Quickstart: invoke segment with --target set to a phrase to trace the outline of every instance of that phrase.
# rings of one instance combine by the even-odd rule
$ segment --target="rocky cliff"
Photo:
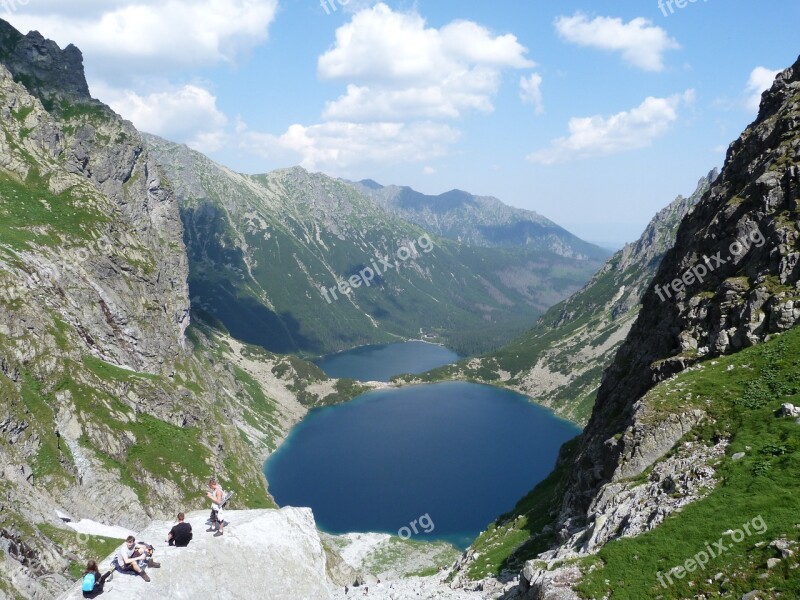
[[[614,435],[631,429],[635,401],[654,385],[702,359],[740,350],[794,326],[800,318],[798,253],[798,200],[800,193],[800,61],[779,75],[773,87],[764,95],[757,120],[730,146],[722,174],[690,215],[681,223],[674,248],[667,253],[651,286],[643,298],[643,308],[633,328],[604,377],[577,461],[583,467],[575,472],[566,507],[584,511],[600,486],[620,472],[621,458],[634,456],[641,440],[627,434],[617,444],[605,444]],[[634,475],[645,467],[641,466],[625,470]]]
[[[71,582],[69,565],[88,556],[67,551],[55,527],[60,522],[54,510],[137,529],[153,517],[170,517],[177,509],[201,508],[206,477],[216,474],[246,507],[273,506],[261,469],[264,459],[311,406],[347,399],[364,388],[331,380],[312,365],[237,342],[212,319],[190,323],[189,270],[179,206],[172,189],[134,127],[88,95],[79,51],[71,46],[63,51],[34,32],[25,37],[0,21],[0,327],[0,461],[2,500],[0,515],[0,596],[13,586],[18,597],[51,598]]]
[[[563,485],[556,518],[550,525],[560,545],[541,555],[546,563],[530,563],[523,574],[522,591],[530,598],[574,597],[575,580],[590,575],[575,566],[552,569],[555,562],[601,551],[609,540],[638,535],[655,527],[687,504],[711,494],[700,506],[712,506],[727,498],[717,511],[721,517],[734,501],[740,508],[735,519],[758,506],[747,508],[743,476],[728,457],[729,445],[739,445],[746,457],[754,443],[790,439],[792,424],[776,420],[782,400],[797,393],[791,352],[794,336],[762,351],[742,352],[794,327],[800,319],[798,230],[800,186],[800,62],[778,75],[772,88],[764,94],[757,120],[730,146],[722,173],[680,226],[674,247],[667,253],[643,298],[640,315],[604,377],[592,416],[580,441],[562,458]],[[794,462],[792,458],[772,466],[770,478],[778,481]],[[750,463],[750,478],[766,475],[764,463]],[[739,352],[748,358],[732,361],[713,358]],[[761,456],[773,456],[772,444],[763,445]],[[769,477],[759,486],[766,497]],[[774,516],[775,504],[761,507]],[[679,520],[687,520],[694,514],[683,511]],[[727,475],[721,482],[716,474],[721,468]],[[794,456],[794,446],[787,446],[786,456]],[[746,448],[739,438],[751,440]],[[718,487],[728,492],[715,495]]]
[[[33,31],[24,36],[5,21],[0,21],[0,58],[15,80],[25,84],[26,88],[39,99],[48,109],[61,108],[61,103],[99,103],[92,100],[86,80],[83,73],[83,59],[81,51],[72,44],[61,50],[55,42],[45,39],[39,32]]]

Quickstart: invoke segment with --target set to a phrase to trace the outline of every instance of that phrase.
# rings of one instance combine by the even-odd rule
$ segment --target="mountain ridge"
[[[568,295],[588,278],[596,263],[559,256],[547,251],[474,247],[441,238],[389,212],[353,185],[296,166],[258,175],[237,174],[192,150],[153,136],[144,137],[174,183],[180,201],[192,274],[193,299],[245,341],[260,344],[273,351],[319,355],[363,345],[417,338],[424,334],[464,353],[498,344],[554,302]],[[402,260],[398,255],[423,241],[427,244]],[[356,288],[343,293],[338,285],[355,279]],[[375,272],[381,257],[393,268]],[[328,319],[318,319],[320,309],[327,311]],[[259,323],[260,334],[256,337],[253,323]],[[371,277],[363,282],[360,273]]]
[[[490,247],[517,247],[549,251],[561,256],[585,260],[605,260],[609,254],[606,250],[580,239],[552,221],[534,211],[508,206],[494,196],[478,196],[463,190],[455,189],[436,195],[426,195],[407,186],[383,186],[372,180],[363,180],[359,182],[352,182],[390,212],[422,227],[432,233],[472,245]]]
[[[582,435],[564,447],[555,472],[515,509],[525,512],[535,505],[547,515],[528,525],[526,541],[514,551],[527,557],[514,598],[577,598],[587,594],[633,598],[663,594],[678,598],[694,593],[775,597],[797,594],[796,579],[789,570],[773,570],[772,566],[784,563],[757,549],[797,545],[798,492],[795,475],[798,453],[794,403],[800,395],[796,358],[800,309],[798,250],[800,211],[800,57],[795,64],[778,74],[771,88],[764,93],[758,117],[729,148],[721,174],[679,226],[675,245],[667,252],[645,294],[637,320],[604,375],[592,415]],[[741,525],[742,516],[753,513],[774,524],[757,545],[738,550],[741,562],[725,565],[719,578],[709,579],[707,572],[680,576],[672,589],[656,577],[674,574],[697,549],[680,542],[685,537],[702,548],[702,540]],[[494,524],[505,532],[515,519],[532,518],[515,512]],[[490,534],[479,545],[496,543],[496,534]],[[646,559],[648,572],[643,576],[639,558]],[[660,554],[641,556],[644,547]]]

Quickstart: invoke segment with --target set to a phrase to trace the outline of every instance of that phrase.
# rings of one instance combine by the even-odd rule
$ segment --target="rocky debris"
[[[791,417],[793,418],[800,417],[800,407],[794,405],[790,403],[784,403],[779,411],[778,416],[783,417]]]
[[[769,547],[774,549],[778,551],[783,559],[789,559],[795,555],[795,550],[792,549],[799,544],[798,543],[785,539],[778,539],[770,543]]]
[[[539,567],[531,561],[524,568],[520,578],[520,587],[502,598],[505,600],[579,600],[580,596],[572,590],[572,586],[580,580],[581,574],[580,569],[576,566],[565,567],[550,571]]]
[[[377,579],[371,578],[357,586],[349,586],[348,593],[344,592],[344,587],[340,586],[329,596],[329,600],[351,600],[355,598],[362,598],[382,600],[479,600],[492,597],[476,592],[469,592],[461,590],[453,590],[435,576],[433,577],[411,577],[397,580],[391,579],[383,580],[378,584]]]
[[[456,548],[443,541],[420,543],[411,543],[388,534],[376,533],[350,533],[341,535],[322,534],[323,543],[335,549],[342,558],[355,572],[367,574],[373,579],[395,580],[423,572],[429,572],[443,566],[449,566],[461,554]]]
[[[714,465],[724,457],[728,442],[723,441],[711,447],[695,442],[686,442],[669,458],[656,462],[644,483],[618,479],[602,487],[588,512],[586,524],[579,522],[576,526],[570,521],[564,522],[560,535],[563,541],[559,546],[526,563],[519,581],[519,588],[520,598],[565,599],[578,598],[569,595],[570,585],[580,580],[580,570],[573,565],[563,566],[564,561],[596,553],[609,541],[622,537],[633,537],[657,527],[667,516],[709,494],[716,484]]]
[[[611,540],[620,537],[633,537],[657,527],[666,517],[693,502],[709,494],[716,484],[714,464],[724,456],[727,442],[723,442],[711,447],[698,443],[687,442],[671,457],[655,464],[645,484],[633,484],[623,481],[615,481],[603,487],[588,512],[588,527],[577,530],[554,554],[546,553],[540,556],[541,560],[563,558],[575,554],[593,554]]]
[[[330,597],[334,587],[329,579],[325,553],[310,509],[286,508],[277,510],[226,511],[226,519],[230,524],[220,538],[206,532],[207,510],[189,513],[186,520],[193,527],[193,539],[187,548],[170,547],[164,540],[174,522],[154,521],[136,536],[137,540],[152,544],[156,549],[154,557],[162,566],[147,569],[152,581],[147,583],[137,576],[115,573],[105,588],[104,599],[143,597],[182,599],[206,597],[210,594],[217,598],[268,598],[272,600],[322,600]],[[76,584],[72,589],[60,596],[60,600],[81,599],[80,585]],[[101,562],[101,572],[110,567],[110,555]]]

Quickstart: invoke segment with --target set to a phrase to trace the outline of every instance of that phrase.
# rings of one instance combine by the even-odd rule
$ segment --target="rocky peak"
[[[689,197],[679,196],[671,203],[656,214],[637,241],[626,246],[623,250],[623,255],[619,268],[623,270],[635,263],[645,268],[653,261],[658,261],[669,248],[674,244],[676,231],[679,224],[701,198],[719,176],[719,170],[715,168],[699,180],[695,192]]]
[[[84,73],[83,56],[79,49],[71,44],[62,50],[54,41],[46,39],[36,30],[23,35],[5,21],[0,20],[0,59],[13,75],[15,80],[23,84],[31,94],[39,98],[49,111],[59,102],[86,103],[96,102],[91,97]]]

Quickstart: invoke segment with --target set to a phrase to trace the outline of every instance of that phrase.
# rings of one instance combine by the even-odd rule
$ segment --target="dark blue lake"
[[[419,524],[414,540],[444,539],[463,549],[497,516],[512,509],[516,502],[552,471],[560,446],[580,432],[578,428],[513,392],[461,381],[369,392],[344,405],[312,411],[291,433],[287,440],[264,465],[271,492],[281,506],[311,506],[320,529],[332,533],[359,532],[384,532],[396,535],[422,516],[427,534]]]
[[[419,341],[411,341],[394,344],[364,346],[348,351],[323,357],[314,361],[329,377],[354,379],[362,381],[389,381],[392,376],[402,374],[418,374],[456,361],[461,357],[450,350],[442,346]]]

